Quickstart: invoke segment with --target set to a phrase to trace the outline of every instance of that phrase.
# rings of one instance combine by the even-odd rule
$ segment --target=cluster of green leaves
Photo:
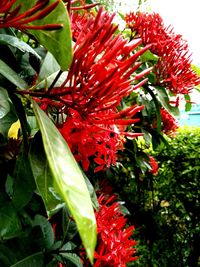
[[[200,173],[199,160],[200,162],[200,128],[181,128],[176,137],[168,141],[168,146],[162,146],[153,154],[159,165],[159,171],[157,177],[147,171],[148,167],[148,161],[144,164],[144,160],[145,156],[138,149],[134,141],[130,141],[123,154],[123,158],[117,168],[114,169],[109,172],[110,181],[116,185],[115,191],[119,193],[122,199],[126,199],[126,205],[130,213],[130,219],[137,228],[136,239],[139,239],[138,244],[138,253],[140,257],[138,261],[134,262],[129,266],[184,266],[188,267],[193,266],[199,266],[199,262],[200,218],[200,203],[199,199],[200,187],[199,179]],[[142,165],[137,161],[142,157]],[[139,147],[142,146],[140,141]]]
[[[45,85],[51,84],[60,70],[66,71],[72,62],[72,44],[69,17],[61,0],[57,7],[52,13],[40,20],[31,24],[40,25],[55,23],[64,25],[62,29],[54,31],[28,30],[25,34],[16,29],[0,29],[0,99],[0,206],[0,266],[55,266],[58,261],[75,266],[82,266],[81,260],[73,252],[83,243],[90,261],[93,262],[93,254],[96,242],[96,222],[90,193],[94,195],[93,188],[77,164],[68,146],[51,120],[38,106],[31,97],[19,97],[18,91],[29,88],[35,76],[39,72],[37,89]],[[22,5],[20,12],[24,12],[31,8],[37,1],[29,1],[17,0],[15,5]],[[63,228],[58,230],[58,234],[53,232],[52,225],[57,223],[57,217],[61,218]],[[73,237],[78,238],[77,242],[72,241]],[[49,4],[55,1],[51,0]]]

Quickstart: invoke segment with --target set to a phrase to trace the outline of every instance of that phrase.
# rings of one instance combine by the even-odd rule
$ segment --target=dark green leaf
[[[64,203],[63,201],[55,190],[53,183],[54,183],[53,177],[49,167],[42,143],[41,137],[40,135],[36,135],[32,143],[29,155],[29,158],[31,166],[37,187],[38,190],[42,198],[45,205],[48,216],[50,217],[63,207]]]
[[[66,259],[72,263],[73,263],[73,266],[79,267],[83,267],[83,263],[82,265],[80,258],[74,253],[60,253],[61,256]],[[67,265],[68,267],[68,264]]]
[[[65,201],[70,211],[76,222],[79,233],[90,260],[93,261],[93,256],[94,250],[96,243],[96,222],[91,200],[90,196],[81,171],[68,146],[66,142],[63,138],[58,130],[45,113],[39,107],[33,100],[32,102],[33,108],[42,136],[44,147],[49,164],[54,178],[54,182],[60,194]]]
[[[72,263],[72,267],[73,266],[78,267],[83,267],[83,264],[81,262],[80,257],[78,257],[75,253],[63,252],[59,254],[61,255],[59,256],[61,256],[66,259],[68,260],[66,261],[70,263],[67,263],[67,266],[71,266],[70,262],[71,263]],[[73,248],[76,246],[71,242],[69,242],[65,244],[61,249],[61,251],[66,251],[64,250],[68,251],[73,250]]]
[[[6,78],[12,83],[18,87],[20,89],[24,89],[28,88],[28,86],[24,80],[20,78],[20,76],[4,62],[1,59],[0,62],[0,74],[4,76]]]
[[[33,222],[33,227],[36,226],[40,226],[41,229],[43,234],[43,239],[45,248],[49,249],[53,245],[54,241],[54,233],[51,225],[46,218],[40,215],[36,215]]]
[[[23,259],[11,266],[9,267],[44,267],[44,256],[42,252],[38,252]]]
[[[40,58],[40,56],[36,53],[34,49],[24,42],[20,40],[16,37],[10,35],[4,34],[0,34],[0,44],[9,45],[16,48],[25,53],[25,52],[30,53],[37,57],[39,60]]]
[[[98,210],[99,209],[99,205],[98,200],[96,195],[95,190],[93,186],[88,178],[85,174],[86,173],[82,172],[83,176],[85,179],[85,180],[88,190],[89,191],[93,206],[95,210]]]
[[[12,200],[16,208],[19,209],[23,208],[30,200],[32,197],[35,188],[35,184],[32,172],[28,158],[27,154],[23,152],[18,156],[13,176],[14,181],[13,182],[13,189]]]
[[[21,233],[21,226],[20,221],[18,217],[17,213],[15,209],[12,205],[11,203],[6,203],[4,202],[2,206],[0,208],[0,239],[10,239],[17,236],[17,235]]]
[[[170,101],[167,93],[164,87],[157,87],[159,86],[155,87],[156,91],[158,95],[159,99],[161,102],[163,106],[167,111],[175,116],[178,116],[179,115],[179,111],[178,107],[171,106],[169,102]]]

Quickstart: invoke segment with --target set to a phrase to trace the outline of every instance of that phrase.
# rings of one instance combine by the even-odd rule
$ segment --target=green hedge
[[[158,176],[153,175],[144,168],[142,172],[140,164],[137,162],[140,155],[144,163],[145,156],[141,151],[135,149],[134,143],[129,142],[127,149],[124,152],[126,158],[110,175],[110,179],[115,185],[119,194],[126,200],[126,206],[130,212],[131,220],[137,228],[138,235],[135,238],[139,239],[137,247],[140,259],[129,266],[141,266],[146,267],[150,266],[157,267],[193,267],[200,266],[200,252],[199,248],[200,240],[200,205],[199,201],[200,191],[200,128],[181,128],[178,133],[177,136],[169,141],[168,145],[153,154],[159,165]]]

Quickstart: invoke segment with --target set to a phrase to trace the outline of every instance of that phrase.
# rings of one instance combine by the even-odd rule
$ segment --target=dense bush
[[[138,230],[140,240],[138,244],[140,259],[131,266],[166,266],[179,267],[177,266],[192,267],[199,266],[200,262],[199,259],[200,255],[199,251],[200,233],[200,204],[199,200],[200,186],[199,178],[200,176],[200,128],[184,128],[178,131],[177,136],[169,141],[168,145],[157,150],[154,156],[159,164],[158,175],[153,175],[149,173],[142,174],[136,166],[134,149],[130,142],[126,153],[126,162],[123,161],[123,166],[114,170],[110,177],[116,181],[117,179],[117,191],[126,199],[126,203],[131,215],[131,217]],[[118,175],[112,175],[118,172]]]

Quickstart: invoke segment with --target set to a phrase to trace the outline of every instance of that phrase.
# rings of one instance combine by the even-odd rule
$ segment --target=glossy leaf
[[[9,267],[44,267],[44,256],[42,252],[37,252],[39,253],[36,253],[25,258],[16,263]]]
[[[5,89],[0,87],[0,100],[1,98],[0,107],[0,119],[4,117],[10,110],[9,98],[6,90]]]
[[[0,74],[4,76],[6,78],[12,83],[18,87],[20,89],[26,89],[28,86],[24,80],[20,78],[20,76],[4,62],[1,59],[0,61]]]
[[[21,234],[21,226],[20,221],[18,217],[17,213],[15,209],[11,203],[6,203],[4,202],[2,206],[0,208],[0,239],[10,239],[17,236],[20,232]]]
[[[39,107],[33,100],[32,102],[33,108],[42,136],[44,147],[49,165],[51,169],[52,173],[54,177],[54,182],[60,194],[67,204],[70,211],[76,222],[78,230],[84,246],[89,257],[90,261],[93,261],[93,256],[94,250],[96,243],[96,222],[91,200],[90,196],[81,171],[70,150],[66,142],[63,138],[60,133],[55,126],[44,112]]]
[[[26,53],[24,52],[30,53],[39,59],[41,58],[35,51],[32,47],[27,44],[16,37],[10,35],[4,34],[0,34],[0,44],[8,45],[18,49],[23,52]]]
[[[57,24],[62,24],[64,28],[57,30],[46,31],[42,30],[28,30],[38,41],[42,45],[49,51],[52,53],[61,67],[62,70],[67,70],[71,64],[72,58],[72,47],[71,32],[69,16],[67,12],[63,2],[61,0],[56,8],[49,14],[41,19],[35,21],[30,24],[34,25]],[[20,11],[24,11],[30,9],[36,2],[36,0],[32,1],[17,0],[16,5],[22,4]],[[56,1],[54,0],[50,0],[49,5]]]
[[[41,138],[41,135],[36,135],[33,141],[32,142],[29,157],[30,162],[33,173],[34,178],[37,186],[37,189],[40,194],[42,198],[46,208],[47,214],[50,217],[63,207],[64,203],[63,201],[55,190],[54,185],[54,180],[46,158]]]

